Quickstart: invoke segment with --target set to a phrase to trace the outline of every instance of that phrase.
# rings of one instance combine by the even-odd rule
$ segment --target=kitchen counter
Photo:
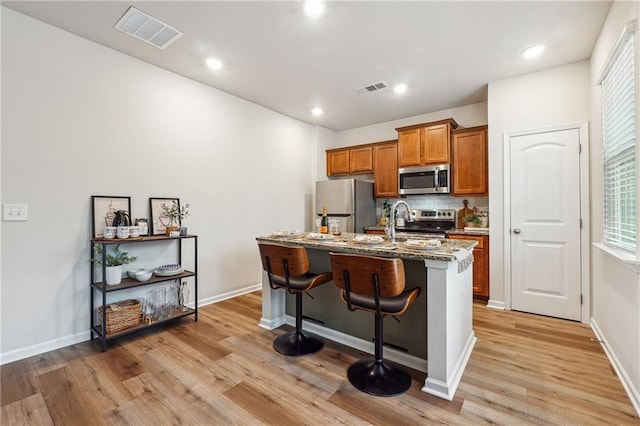
[[[469,240],[441,240],[442,244],[437,250],[426,250],[407,247],[399,236],[395,245],[387,241],[370,245],[354,242],[355,234],[344,234],[326,241],[310,239],[305,234],[292,238],[284,238],[276,236],[262,236],[255,238],[259,242],[267,242],[306,247],[309,258],[310,271],[316,273],[330,270],[329,252],[344,252],[378,256],[402,258],[404,263],[407,287],[421,287],[422,293],[407,311],[395,321],[385,321],[385,358],[427,373],[423,391],[448,400],[452,399],[476,341],[472,326],[472,273],[473,265],[465,255],[474,248],[477,242]],[[340,299],[337,288],[331,282],[311,290],[312,298],[305,298],[303,309],[305,317],[310,319],[303,322],[303,329],[345,345],[373,354],[373,319],[371,314],[363,311],[350,312]],[[259,325],[270,330],[285,324],[295,324],[293,298],[284,291],[271,289],[264,270],[262,283],[263,297],[262,317]],[[415,234],[411,234],[410,239],[419,239]]]
[[[454,240],[440,239],[441,245],[438,249],[431,250],[419,249],[408,246],[404,242],[409,239],[417,240],[426,239],[414,234],[396,235],[396,242],[392,243],[385,238],[383,242],[376,244],[365,244],[354,241],[354,237],[364,234],[344,233],[329,240],[316,240],[308,238],[306,233],[294,238],[285,238],[273,236],[258,237],[258,241],[265,241],[303,246],[309,248],[329,249],[337,251],[388,257],[398,257],[403,259],[420,260],[456,261],[455,253],[461,249],[472,250],[478,242],[471,240]]]
[[[457,229],[453,230],[447,231],[447,235],[451,234],[460,235],[489,235],[489,231],[486,229],[466,229],[468,230],[460,229]]]
[[[480,228],[476,229],[466,229],[468,230],[460,229],[455,229],[447,231],[446,232],[447,235],[451,234],[462,235],[489,235],[488,229]],[[397,237],[413,238],[420,235],[420,233],[415,233],[395,231]],[[365,231],[372,231],[384,233],[386,227],[375,225],[377,226],[369,226],[364,228]]]

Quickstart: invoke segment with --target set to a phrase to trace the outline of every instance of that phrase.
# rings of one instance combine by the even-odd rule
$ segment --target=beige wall
[[[595,246],[592,249],[592,325],[604,343],[604,346],[636,409],[640,414],[640,273],[638,265],[625,263]],[[640,8],[637,2],[615,1],[610,11],[591,56],[590,94],[591,118],[591,185],[592,241],[597,244],[602,242],[603,233],[602,142],[602,106],[601,90],[597,83],[605,63],[626,24],[634,19],[640,21]],[[635,37],[636,71],[636,88],[640,88],[640,37],[637,28]],[[636,121],[640,124],[640,97],[636,91]],[[640,187],[640,176],[636,176],[638,189]]]
[[[315,129],[311,126],[117,52],[32,19],[2,7],[2,203],[28,203],[29,221],[2,224],[1,358],[5,362],[87,339],[89,324],[89,282],[90,195],[131,195],[133,217],[147,217],[148,197],[176,197],[191,204],[191,213],[186,222],[191,232],[199,234],[199,299],[206,304],[259,284],[262,273],[254,237],[278,229],[304,229],[311,189]],[[171,260],[171,253],[156,249],[141,253],[140,263],[156,267]]]
[[[489,134],[489,188],[490,224],[490,304],[496,307],[510,307],[510,301],[505,298],[506,293],[504,276],[506,255],[504,248],[504,239],[508,222],[504,215],[504,146],[503,137],[506,132],[537,128],[589,120],[589,61],[580,62],[495,82],[489,84],[488,102]]]

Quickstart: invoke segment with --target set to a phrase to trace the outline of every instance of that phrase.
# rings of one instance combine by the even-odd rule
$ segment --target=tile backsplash
[[[459,210],[464,207],[463,202],[464,199],[468,200],[468,208],[478,207],[478,209],[488,211],[488,197],[455,197],[447,195],[411,195],[404,198],[394,199],[388,199],[391,204],[400,199],[406,201],[412,209],[452,209]],[[376,212],[377,216],[381,216],[383,203],[386,199],[380,198],[376,200]]]

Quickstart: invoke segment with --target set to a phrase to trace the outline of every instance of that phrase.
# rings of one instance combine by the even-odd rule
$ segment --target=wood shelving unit
[[[91,240],[90,257],[94,259],[94,248],[96,244],[102,245],[103,252],[106,252],[108,246],[119,244],[138,244],[154,242],[167,242],[178,241],[178,256],[177,263],[182,264],[183,241],[193,241],[194,248],[193,271],[186,270],[179,274],[168,276],[159,276],[155,275],[147,281],[142,282],[129,278],[123,278],[121,283],[116,285],[107,285],[103,282],[95,280],[96,265],[91,268],[90,286],[91,290],[90,300],[91,318],[90,322],[91,338],[100,338],[102,345],[102,351],[106,350],[107,341],[133,333],[149,327],[152,327],[192,315],[197,322],[198,317],[197,245],[197,235],[170,237],[157,235],[125,239],[111,239],[95,238]],[[131,327],[112,333],[106,333],[102,325],[106,323],[107,294],[128,289],[136,288],[176,280],[180,281],[186,278],[193,278],[194,287],[194,308],[189,308],[184,311],[179,307],[174,310],[171,316],[160,320],[156,320],[150,323],[143,322],[142,317],[140,323]],[[98,316],[96,309],[95,296],[98,292],[101,296],[101,302],[98,306],[102,306],[102,314]],[[102,267],[102,277],[106,276],[104,264]]]

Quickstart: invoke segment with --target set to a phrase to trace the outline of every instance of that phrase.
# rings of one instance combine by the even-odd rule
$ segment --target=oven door
[[[405,226],[395,226],[396,232],[409,233],[413,233],[418,235],[416,236],[431,238],[446,238],[446,231],[442,229],[436,224],[431,224],[411,222],[405,222]]]
[[[420,167],[400,168],[398,171],[399,181],[399,195],[405,195],[420,194],[449,193],[449,164]]]

